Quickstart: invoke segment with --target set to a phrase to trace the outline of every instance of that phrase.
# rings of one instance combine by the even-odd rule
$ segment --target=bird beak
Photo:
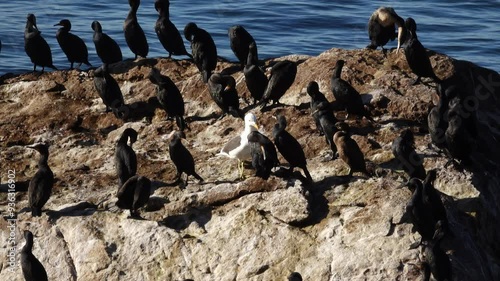
[[[396,53],[398,53],[401,45],[401,41],[403,36],[404,31],[402,26],[398,27],[398,41]]]
[[[62,26],[62,24],[60,23],[56,23],[58,24],[54,24],[54,26]]]
[[[257,124],[255,123],[251,124],[251,126],[255,128],[257,130],[259,130],[259,128]]]
[[[231,85],[227,85],[224,89],[224,91],[227,91],[232,89]]]

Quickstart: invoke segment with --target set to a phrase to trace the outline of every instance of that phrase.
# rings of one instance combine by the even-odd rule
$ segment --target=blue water
[[[392,6],[401,17],[405,18],[411,16],[417,21],[420,40],[426,47],[459,59],[464,59],[495,70],[500,70],[500,1],[440,1],[380,1],[358,0],[353,1],[309,0],[229,0],[217,1],[195,0],[172,0],[170,8],[171,19],[181,32],[187,22],[193,21],[212,35],[216,43],[219,55],[231,60],[236,60],[229,47],[227,29],[232,25],[241,24],[251,33],[257,42],[260,58],[276,57],[291,54],[316,55],[332,47],[351,49],[363,48],[369,43],[366,27],[368,19],[373,11],[380,6]],[[125,43],[122,27],[129,8],[127,0],[114,1],[104,0],[85,1],[81,0],[17,0],[1,2],[0,38],[2,45],[0,56],[0,75],[9,72],[20,73],[30,71],[33,66],[24,51],[23,33],[27,14],[32,13],[36,14],[38,27],[51,47],[55,66],[61,69],[69,69],[69,63],[54,37],[58,27],[52,26],[65,17],[72,22],[72,31],[85,41],[89,49],[90,62],[97,67],[100,63],[92,41],[93,32],[90,26],[93,20],[99,20],[105,32],[118,42],[126,59],[134,57]],[[143,0],[138,13],[139,21],[146,33],[150,47],[149,57],[165,57],[166,53],[159,42],[154,31],[154,24],[157,18],[153,0]],[[189,42],[184,41],[189,52]],[[388,47],[395,47],[394,41]]]

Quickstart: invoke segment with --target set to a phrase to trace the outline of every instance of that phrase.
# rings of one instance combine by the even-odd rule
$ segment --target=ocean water
[[[213,1],[191,0],[172,0],[170,7],[170,18],[181,32],[188,22],[193,21],[210,33],[216,42],[219,55],[232,61],[236,59],[229,46],[227,31],[230,26],[238,24],[243,25],[257,41],[260,59],[293,54],[316,55],[331,48],[359,49],[368,45],[367,22],[372,12],[380,6],[392,6],[402,18],[412,17],[417,21],[419,38],[425,47],[457,58],[471,61],[479,65],[500,71],[500,1],[439,1],[378,1],[358,0],[350,1],[316,0],[231,0]],[[72,32],[82,38],[86,43],[89,50],[89,60],[95,67],[100,64],[92,40],[93,31],[90,26],[92,21],[97,20],[101,22],[104,31],[119,43],[125,59],[134,57],[125,42],[123,32],[123,22],[129,10],[128,0],[111,1],[105,0],[84,1],[80,0],[17,0],[13,1],[2,1],[0,8],[2,15],[0,22],[0,40],[2,44],[0,55],[0,75],[10,72],[19,73],[32,71],[32,65],[24,50],[24,41],[23,36],[27,13],[36,14],[38,28],[51,47],[55,66],[61,69],[69,69],[69,63],[57,42],[55,35],[58,27],[52,26],[65,17],[72,22]],[[143,0],[138,13],[138,20],[145,32],[150,46],[149,57],[163,57],[167,55],[154,32],[154,24],[158,16],[154,8],[154,0]],[[392,42],[386,47],[395,47],[396,43]],[[190,52],[189,43],[185,41],[186,48]]]

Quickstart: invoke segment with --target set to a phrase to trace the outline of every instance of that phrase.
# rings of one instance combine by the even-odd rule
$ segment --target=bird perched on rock
[[[34,14],[28,14],[24,34],[24,45],[25,51],[31,61],[34,65],[33,71],[36,71],[36,65],[43,67],[41,73],[43,73],[45,67],[49,67],[53,69],[57,69],[53,64],[51,50],[48,44],[45,39],[41,35],[41,33],[37,27],[36,22],[36,18]]]
[[[124,100],[123,95],[119,86],[116,80],[110,75],[107,64],[103,64],[103,65],[94,71],[94,85],[98,93],[106,107],[106,112],[112,111],[117,118],[124,118],[124,110],[126,106]]]
[[[312,112],[315,122],[319,123],[320,127],[320,131],[324,134],[326,142],[329,145],[332,152],[332,155],[329,160],[335,159],[335,154],[337,153],[337,149],[336,145],[334,141],[334,135],[338,130],[336,126],[337,120],[334,115],[329,102],[321,102],[316,105],[316,110]]]
[[[203,181],[203,178],[196,173],[194,160],[192,155],[182,143],[180,139],[185,138],[184,132],[178,131],[174,131],[169,134],[168,138],[172,139],[169,144],[169,152],[170,158],[176,167],[177,171],[176,178],[175,182],[182,181],[181,175],[184,173],[186,174],[186,180],[182,182],[182,186],[187,186],[188,182],[188,177],[191,175],[201,182]]]
[[[397,36],[398,41],[397,48],[397,52],[405,41],[406,37],[406,33],[404,21],[400,16],[398,16],[394,9],[390,7],[381,7],[374,11],[369,20],[368,25],[368,32],[371,43],[366,47],[370,49],[375,49],[380,46],[385,55],[386,51],[384,47],[389,41],[393,41],[396,37],[395,27],[397,27],[398,31]]]
[[[230,41],[230,46],[233,52],[238,59],[240,63],[242,68],[247,64],[247,60],[249,52],[249,45],[253,43],[254,49],[256,62],[258,60],[256,43],[254,39],[242,25],[236,25],[229,28],[228,32],[228,36]]]
[[[110,64],[122,61],[122,53],[120,48],[116,41],[114,40],[106,34],[102,32],[102,28],[101,24],[97,21],[93,21],[91,26],[94,31],[93,40],[97,54],[101,60],[103,64]]]
[[[65,54],[67,58],[70,63],[70,69],[73,69],[74,62],[79,63],[78,67],[80,67],[83,62],[90,67],[91,65],[88,60],[88,50],[86,45],[82,39],[74,34],[70,33],[71,27],[71,22],[67,19],[63,19],[58,23],[53,26],[63,26],[57,30],[56,37],[58,42],[61,48]]]
[[[323,102],[328,103],[329,103],[324,94],[319,91],[319,86],[317,82],[313,81],[310,81],[307,87],[307,93],[310,97],[311,98],[310,105],[311,112],[317,128],[320,133],[320,136],[324,134],[321,126],[319,118],[318,105]]]
[[[137,140],[138,132],[131,128],[126,128],[123,132],[116,145],[114,158],[115,162],[115,168],[118,176],[119,182],[119,187],[121,187],[128,179],[136,174],[137,168],[137,158],[132,146]],[[130,146],[127,144],[130,139]]]
[[[267,180],[269,177],[273,168],[279,165],[276,149],[274,145],[269,138],[257,131],[251,131],[247,138],[251,145],[252,165],[256,171],[256,176]]]
[[[294,172],[293,171],[294,167],[298,167],[302,169],[308,181],[312,182],[312,178],[307,168],[307,163],[305,155],[301,145],[290,133],[286,131],[287,122],[285,117],[282,115],[277,115],[277,122],[274,126],[272,135],[273,135],[274,142],[278,150],[285,159],[290,165],[290,173]]]
[[[168,56],[169,58],[173,55],[178,56],[184,55],[189,57],[193,57],[187,51],[184,45],[181,35],[179,31],[174,24],[170,21],[169,16],[169,8],[170,4],[169,0],[155,0],[155,8],[159,15],[159,17],[155,25],[155,31],[157,35],[159,40],[164,48],[169,54]]]
[[[419,83],[422,77],[428,77],[433,79],[433,80],[438,83],[442,81],[436,76],[434,72],[426,50],[423,45],[419,41],[416,33],[417,27],[416,22],[411,18],[407,18],[405,22],[405,26],[409,33],[409,39],[406,43],[404,50],[405,56],[409,66],[413,73],[417,75],[417,79],[414,81],[413,85]]]
[[[49,150],[49,146],[44,143],[37,143],[26,147],[37,150],[39,152],[40,156],[38,163],[38,170],[30,181],[28,191],[28,204],[31,209],[32,216],[34,217],[41,216],[43,207],[46,203],[50,197],[52,190],[54,182],[54,176],[48,164]]]
[[[449,102],[449,109],[447,115],[448,121],[448,125],[445,133],[446,147],[449,154],[453,159],[456,159],[466,164],[470,164],[472,151],[475,145],[475,139],[477,135],[475,111],[466,112],[462,103],[463,99],[457,96]]]
[[[187,126],[187,125],[183,117],[185,113],[184,102],[182,95],[178,88],[172,80],[167,76],[161,75],[160,71],[153,67],[149,73],[148,77],[151,82],[156,85],[156,95],[159,102],[167,114],[167,118],[175,118],[176,123],[179,128],[182,132]]]
[[[187,40],[191,42],[192,56],[194,62],[202,75],[203,81],[205,83],[207,83],[209,78],[216,67],[217,63],[217,51],[216,46],[212,38],[208,32],[203,29],[199,28],[195,23],[191,22],[185,26],[184,31],[184,35]]]
[[[422,180],[426,177],[426,173],[423,164],[423,160],[418,154],[415,150],[414,145],[414,135],[410,129],[404,129],[400,134],[392,143],[392,152],[395,158],[399,161],[402,166],[404,171],[408,174],[409,178],[417,178]]]
[[[241,117],[239,106],[239,98],[238,93],[236,89],[236,82],[234,78],[230,75],[224,75],[219,73],[215,73],[210,76],[208,83],[208,87],[210,94],[212,98],[215,102],[221,109],[223,114],[222,114],[221,118],[229,113],[234,117]]]
[[[35,281],[33,280],[42,281],[47,281],[48,279],[47,273],[44,267],[38,259],[34,256],[32,252],[33,246],[33,235],[31,231],[25,230],[24,235],[26,243],[22,249],[20,254],[20,258],[21,266],[24,278],[27,281]]]
[[[448,119],[445,116],[448,110],[448,99],[445,94],[445,90],[441,87],[442,83],[438,87],[439,100],[437,106],[432,108],[428,115],[428,128],[432,143],[440,149],[446,148],[446,141],[445,134],[448,124],[445,119]]]
[[[366,169],[366,165],[363,153],[356,142],[344,131],[337,131],[334,136],[333,139],[338,150],[339,157],[349,166],[349,171],[348,176],[351,177],[354,172],[360,172],[369,177],[370,176]]]
[[[266,89],[268,84],[268,80],[265,74],[258,65],[257,52],[256,43],[251,43],[248,48],[248,57],[246,61],[246,64],[243,69],[245,80],[246,85],[254,101],[254,105],[262,98]]]
[[[151,182],[148,178],[143,176],[135,175],[127,180],[119,189],[117,195],[118,201],[116,202],[116,206],[122,209],[129,209],[132,217],[139,217],[138,209],[144,206],[148,203],[151,192]]]
[[[423,190],[423,186],[421,180],[415,178],[411,178],[407,184],[410,190],[414,190],[412,197],[409,203],[407,204],[406,209],[414,228],[421,236],[423,240],[427,241],[431,240],[434,234],[435,230],[436,222],[431,212],[432,212],[428,205],[424,202],[422,194]]]
[[[437,175],[437,171],[434,169],[428,171],[426,176],[423,182],[422,195],[422,199],[424,204],[430,208],[433,219],[435,226],[439,221],[441,230],[446,233],[451,233],[448,222],[446,208],[445,208],[441,199],[440,192],[436,190],[433,183],[436,179]]]
[[[138,22],[137,17],[137,11],[140,5],[140,0],[128,0],[130,6],[130,10],[125,20],[123,27],[126,42],[130,49],[135,55],[135,60],[139,56],[145,58],[148,54],[149,50],[149,46],[144,32]]]
[[[426,244],[424,250],[424,256],[426,261],[429,265],[430,269],[435,280],[440,281],[452,280],[452,268],[450,260],[448,256],[445,251],[441,249],[440,244],[441,239],[444,237],[444,233],[438,225],[436,230],[431,241]]]
[[[279,100],[286,92],[292,85],[295,79],[297,71],[297,67],[295,63],[291,61],[287,60],[277,62],[271,69],[270,73],[271,72],[267,86],[263,96],[261,99],[260,104],[262,104],[261,112],[270,100],[272,100],[274,104],[279,104]]]
[[[358,116],[364,116],[369,120],[373,121],[363,104],[361,96],[358,91],[353,88],[349,83],[341,78],[341,74],[345,61],[338,59],[333,70],[333,74],[331,80],[331,89],[337,103],[339,103],[350,114],[354,114]]]

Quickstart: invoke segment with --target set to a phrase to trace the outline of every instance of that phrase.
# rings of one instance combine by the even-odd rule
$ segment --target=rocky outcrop
[[[105,107],[94,89],[92,72],[56,71],[40,75],[31,73],[5,78],[0,88],[2,182],[0,200],[7,203],[7,168],[16,172],[17,239],[19,248],[23,246],[22,231],[29,228],[35,235],[34,255],[45,265],[50,280],[278,280],[285,280],[290,272],[299,271],[306,280],[420,280],[423,276],[421,249],[408,249],[420,237],[404,219],[405,208],[411,196],[409,189],[399,187],[406,178],[394,160],[390,148],[392,141],[403,128],[411,128],[415,134],[417,152],[424,156],[425,169],[438,168],[437,188],[442,192],[453,235],[442,243],[451,260],[455,280],[500,280],[500,204],[500,177],[499,76],[496,72],[438,54],[432,54],[431,61],[441,80],[457,74],[474,88],[468,101],[476,116],[478,132],[471,164],[462,170],[444,164],[449,160],[429,147],[426,118],[437,98],[435,84],[410,85],[414,79],[402,54],[390,53],[385,58],[380,51],[331,49],[315,57],[293,55],[263,62],[267,69],[278,60],[288,59],[298,63],[297,79],[280,101],[286,105],[262,113],[250,106],[251,100],[238,64],[220,61],[216,69],[232,75],[236,80],[242,108],[255,112],[263,132],[269,136],[275,121],[271,116],[278,110],[288,118],[288,130],[303,146],[314,183],[308,186],[301,183],[298,169],[291,178],[286,176],[286,168],[279,168],[267,182],[254,177],[250,165],[245,170],[246,180],[239,180],[235,161],[217,155],[222,146],[241,130],[244,121],[228,116],[218,120],[220,111],[212,100],[196,68],[191,62],[166,59],[145,59],[120,63],[111,67],[112,75],[119,83],[129,110],[124,121],[105,111]],[[342,76],[360,92],[377,122],[372,123],[365,119],[347,119],[353,135],[377,177],[346,179],[347,167],[341,160],[324,161],[330,151],[323,137],[318,134],[310,112],[305,87],[314,79],[330,101],[334,100],[330,88],[331,71],[339,58],[346,61]],[[168,135],[176,126],[159,106],[147,75],[153,65],[171,78],[183,94],[190,130],[184,143],[194,156],[197,171],[206,180],[202,184],[191,180],[184,190],[173,184],[175,168],[168,155]],[[142,220],[128,218],[129,213],[115,207],[118,180],[114,169],[113,156],[115,143],[124,129],[131,127],[138,131],[139,137],[134,146],[139,164],[138,173],[153,180],[154,192],[146,208],[141,210]],[[51,144],[49,162],[56,179],[52,196],[46,205],[42,217],[32,218],[27,208],[27,185],[36,170],[36,152],[26,149],[25,145],[44,140]],[[0,280],[23,280],[20,268],[10,273],[7,254],[0,256]],[[5,242],[10,234],[7,220],[0,220],[2,238]],[[1,202],[0,208],[4,218],[8,207]],[[338,110],[337,118],[344,119],[346,114]],[[7,252],[7,244],[2,243],[3,254]]]

